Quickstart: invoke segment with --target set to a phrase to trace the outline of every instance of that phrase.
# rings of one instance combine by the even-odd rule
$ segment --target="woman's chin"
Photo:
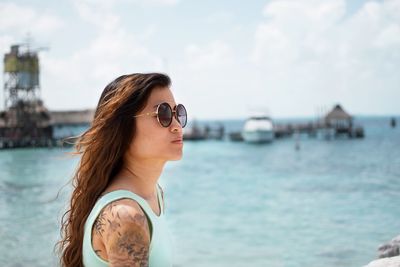
[[[182,153],[180,153],[178,154],[173,155],[168,159],[171,161],[177,161],[182,159]]]

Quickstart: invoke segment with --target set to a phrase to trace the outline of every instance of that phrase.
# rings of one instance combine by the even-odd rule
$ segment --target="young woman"
[[[152,73],[149,74],[134,74],[121,76],[106,86],[101,96],[90,128],[80,136],[75,146],[77,154],[81,154],[81,159],[73,179],[73,191],[69,209],[62,218],[62,230],[63,239],[59,242],[61,253],[61,265],[66,267],[135,266],[163,267],[172,266],[171,246],[169,232],[164,219],[164,199],[162,190],[157,182],[167,161],[181,159],[183,144],[182,128],[186,125],[187,117],[185,106],[177,104],[170,89],[170,78],[164,74]]]

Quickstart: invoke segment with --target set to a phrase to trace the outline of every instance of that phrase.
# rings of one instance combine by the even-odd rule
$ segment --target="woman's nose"
[[[177,120],[175,116],[173,116],[173,119],[171,123],[171,129],[173,132],[179,130],[177,131],[182,131],[182,129],[181,125],[178,120]]]

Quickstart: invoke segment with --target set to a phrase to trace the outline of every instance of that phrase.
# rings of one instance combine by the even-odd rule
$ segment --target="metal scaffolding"
[[[39,60],[38,53],[40,49],[32,50],[29,44],[24,44],[12,45],[10,52],[5,54],[4,59],[4,71],[3,75],[4,85],[4,111],[0,113],[0,117],[3,121],[3,125],[0,125],[0,148],[5,146],[8,147],[33,146],[52,143],[53,135],[53,130],[50,121],[50,114],[44,105],[40,97],[39,69]]]

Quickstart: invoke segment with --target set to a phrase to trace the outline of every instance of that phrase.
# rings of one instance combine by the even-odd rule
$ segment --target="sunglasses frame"
[[[165,102],[161,102],[163,103],[158,104],[156,110],[157,111],[144,113],[133,116],[134,117],[148,116],[157,117],[157,120],[160,125],[165,128],[169,127],[171,124],[174,117],[176,117],[175,118],[181,126],[183,128],[186,126],[187,122],[187,113],[186,109],[184,105],[179,103],[172,108],[169,103]],[[171,119],[168,124],[168,125],[165,126],[160,122],[158,114],[159,108],[159,107],[164,104],[167,104],[170,109],[172,113],[172,115]],[[185,125],[182,126],[182,125],[178,118],[177,112],[176,108],[180,105],[183,106],[184,109],[186,114],[186,121]]]

